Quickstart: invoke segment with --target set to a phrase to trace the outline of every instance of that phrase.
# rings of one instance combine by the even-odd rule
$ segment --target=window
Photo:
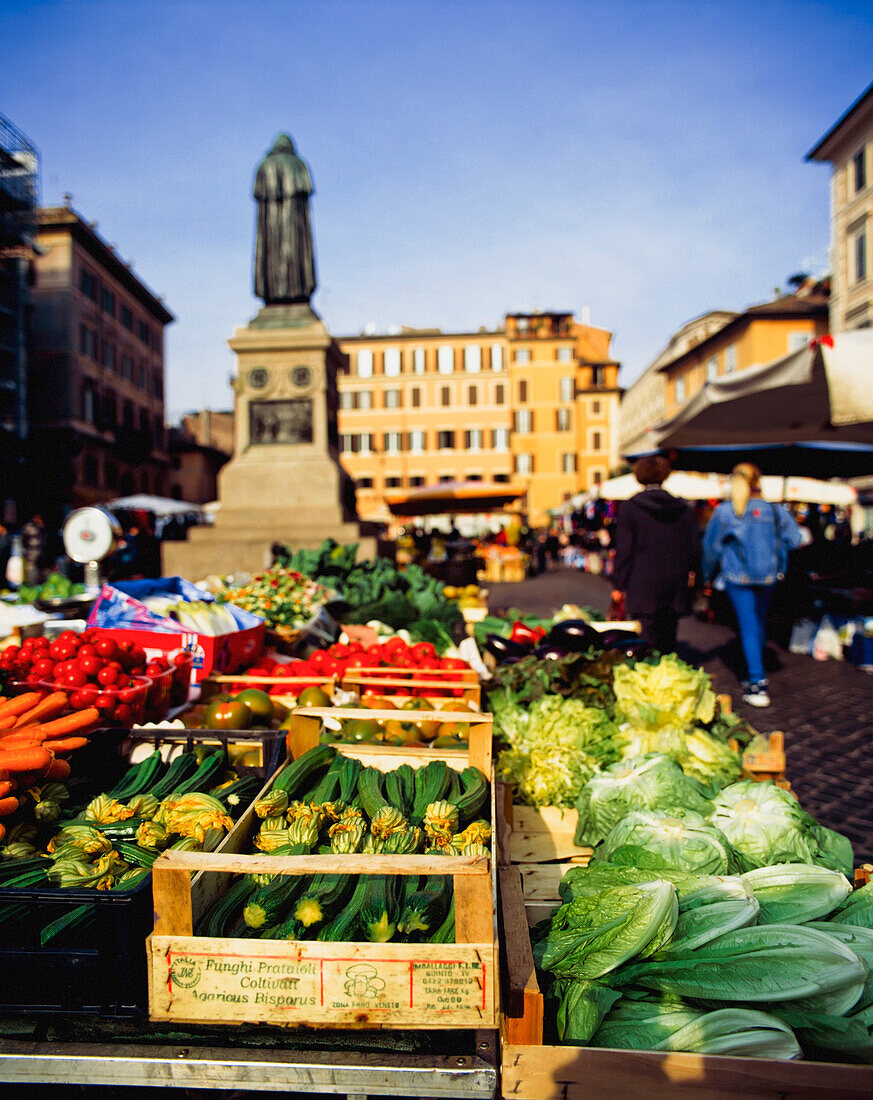
[[[96,360],[96,336],[94,330],[87,325],[80,324],[80,353],[89,357]]]
[[[526,380],[520,380],[518,383],[518,398],[519,402],[526,402],[528,397],[528,385]]]
[[[357,352],[357,375],[361,378],[370,378],[373,374],[373,352],[369,349],[363,349]]]
[[[375,436],[371,433],[360,433],[359,438],[359,453],[364,454],[372,454],[375,449]]]
[[[356,394],[352,391],[341,391],[339,397],[339,408],[342,410],[350,410],[355,408],[355,400]]]
[[[441,395],[441,404],[444,408],[451,404],[451,391],[449,386],[442,386],[440,391]]]
[[[93,301],[97,302],[98,292],[98,282],[93,274],[85,268],[82,268],[80,274],[80,291]]]
[[[152,436],[152,441],[155,448],[159,449],[163,449],[164,435],[163,426],[159,418],[156,417],[153,423]]]
[[[438,372],[444,374],[452,374],[454,367],[454,352],[452,346],[441,346],[438,350]]]
[[[117,421],[117,409],[116,396],[112,393],[107,393],[103,395],[101,406],[101,422],[100,427],[104,429],[115,429]]]
[[[854,236],[854,282],[863,281],[866,277],[866,230],[862,229]]]
[[[491,369],[494,371],[501,371],[503,368],[503,347],[499,344],[493,344],[490,349],[491,353]]]
[[[515,469],[517,474],[524,475],[531,475],[534,471],[534,459],[532,454],[528,453],[521,453],[515,456]]]
[[[571,362],[573,357],[572,351],[572,347],[568,345],[564,346],[557,347],[556,356],[557,360],[561,362]]]
[[[520,409],[515,411],[514,416],[514,431],[521,433],[527,433],[533,431],[533,417],[531,409]]]
[[[127,355],[122,355],[120,360],[121,368],[120,372],[122,378],[128,381],[132,381],[133,369],[133,361],[131,356]]]
[[[367,410],[373,408],[373,398],[372,391],[367,390],[362,390],[357,393],[357,409]]]
[[[120,316],[122,326],[129,331],[132,331],[133,327],[133,321],[132,312],[128,306],[121,305]]]
[[[384,449],[387,454],[396,454],[400,452],[402,448],[402,433],[397,431],[393,431],[384,433]]]
[[[598,486],[603,480],[603,471],[599,469],[595,469],[591,471],[591,475],[592,483]]]
[[[411,388],[410,393],[411,401],[411,405],[413,408],[417,408],[421,406],[421,391],[420,387],[416,386]]]
[[[571,426],[570,421],[570,410],[566,408],[560,408],[555,411],[555,421],[556,431],[561,432],[569,431]]]
[[[384,355],[384,374],[389,377],[398,377],[401,373],[401,354],[399,349],[395,348],[386,348]]]
[[[503,384],[497,384],[494,389],[494,404],[501,405],[505,403],[505,388]]]
[[[454,430],[442,430],[437,433],[437,445],[439,450],[451,449],[455,449],[455,434]]]
[[[470,451],[481,451],[483,444],[484,434],[481,429],[470,429],[465,431],[464,436],[464,449]]]
[[[340,433],[340,454],[347,454],[354,453],[356,450],[357,437],[348,433]]]
[[[402,477],[391,476],[385,478],[385,487],[388,489],[402,488]]]
[[[481,369],[481,347],[478,345],[467,345],[464,349],[464,368],[467,373],[479,373]]]
[[[517,363],[525,363],[529,362],[531,357],[529,348],[517,348],[514,352],[514,361]]]
[[[601,403],[598,399],[591,402],[591,412],[593,416],[599,416],[601,413]]]
[[[421,487],[425,485],[425,477],[422,475],[414,475],[409,478],[409,485],[413,488],[417,487]]]
[[[811,334],[804,332],[796,332],[788,334],[788,352],[794,352],[808,348],[811,338]]]
[[[96,409],[95,391],[93,385],[89,382],[85,382],[82,387],[81,391],[80,410],[82,419],[90,423],[95,423]]]
[[[478,404],[478,388],[475,384],[468,387],[468,405],[474,406]]]
[[[83,459],[82,469],[83,473],[83,481],[90,486],[98,486],[98,465],[96,456],[90,454],[86,454]]]
[[[163,398],[163,379],[160,372],[156,371],[153,375],[152,380],[152,396],[161,399]]]
[[[412,453],[420,454],[424,452],[426,444],[426,434],[424,430],[415,429],[409,432],[409,448]]]
[[[413,350],[413,370],[415,374],[424,374],[426,369],[425,349],[422,347],[418,347]]]
[[[711,381],[716,380],[718,376],[718,361],[717,356],[712,356],[707,360],[706,367],[706,380]]]
[[[439,483],[449,483],[456,479],[453,474],[441,474],[438,479]]]
[[[137,333],[140,341],[147,346],[150,346],[150,340],[151,334],[148,326],[145,322],[141,321],[138,324]]]
[[[559,401],[567,403],[573,401],[575,396],[574,389],[574,381],[572,377],[561,377],[559,387]]]
[[[605,368],[601,366],[594,366],[592,369],[592,385],[596,387],[603,386],[606,384],[606,375]]]
[[[101,307],[103,311],[110,316],[115,317],[115,298],[113,293],[104,287],[101,291]]]
[[[678,403],[685,399],[686,391],[686,382],[684,376],[676,378],[674,385],[675,391],[675,399]]]
[[[400,408],[402,403],[401,397],[403,392],[398,388],[392,388],[384,390],[384,408]]]
[[[577,468],[577,459],[575,453],[563,453],[561,456],[561,471],[566,474],[571,474],[576,472]]]
[[[116,351],[115,346],[112,342],[106,341],[103,346],[103,366],[115,372],[116,367]]]
[[[865,147],[862,147],[852,158],[854,182],[854,191],[857,192],[863,189],[866,185]]]
[[[141,409],[139,413],[139,430],[145,433],[149,433],[149,419],[147,411]]]
[[[356,480],[355,484],[357,489],[372,489],[374,483],[372,477],[361,477]]]
[[[725,351],[724,355],[725,359],[725,373],[728,374],[735,373],[737,364],[736,345],[730,345]]]
[[[147,371],[145,361],[140,360],[137,367],[136,378],[136,383],[137,387],[143,390],[147,390]]]
[[[497,428],[492,430],[492,449],[495,451],[506,452],[509,448],[509,428]]]
[[[497,483],[507,483],[510,481],[510,477],[509,473],[503,472],[498,472],[493,475],[493,481]]]
[[[600,451],[602,448],[602,433],[599,431],[595,431],[591,433],[591,449],[596,452]]]

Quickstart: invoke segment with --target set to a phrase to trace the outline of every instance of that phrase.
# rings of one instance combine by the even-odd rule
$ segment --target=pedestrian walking
[[[705,584],[714,584],[725,589],[733,605],[746,666],[743,700],[752,706],[769,707],[770,699],[763,661],[767,616],[776,581],[785,577],[789,552],[802,544],[803,536],[795,520],[785,508],[761,499],[760,470],[750,463],[742,463],[733,468],[731,480],[731,499],[720,504],[713,513],[703,539],[702,576]]]
[[[647,456],[634,463],[633,473],[644,489],[623,504],[614,528],[613,601],[618,606],[624,598],[627,614],[641,623],[643,637],[662,653],[675,651],[678,617],[689,612],[690,595],[689,582],[699,555],[699,534],[694,511],[688,503],[664,490],[662,486],[670,472],[670,463],[662,456]]]

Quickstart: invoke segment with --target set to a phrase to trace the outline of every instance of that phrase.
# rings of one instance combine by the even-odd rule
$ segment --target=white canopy
[[[137,511],[147,511],[157,516],[163,517],[177,515],[203,514],[201,505],[148,494],[135,494],[129,496],[117,498],[106,503],[108,507],[124,510]]]
[[[854,488],[842,482],[800,477],[763,476],[761,485],[762,495],[768,501],[831,505],[847,507],[856,502],[857,494]],[[663,488],[674,495],[690,501],[726,499],[730,492],[730,477],[726,474],[702,474],[674,470],[664,483]],[[572,511],[592,499],[611,501],[624,501],[641,491],[642,487],[631,472],[605,481],[594,487],[587,493],[571,499],[566,506],[567,511]]]

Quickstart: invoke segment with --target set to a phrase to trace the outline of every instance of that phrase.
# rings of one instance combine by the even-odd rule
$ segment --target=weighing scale
[[[115,550],[121,527],[119,522],[111,513],[99,507],[84,507],[71,513],[65,522],[62,533],[65,550],[74,562],[84,565],[84,581],[86,593],[98,593],[101,587],[100,562]]]

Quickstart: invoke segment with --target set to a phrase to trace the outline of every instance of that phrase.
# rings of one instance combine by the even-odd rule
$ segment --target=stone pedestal
[[[363,538],[355,511],[353,484],[339,463],[337,371],[343,368],[344,356],[317,315],[306,304],[265,306],[246,328],[237,329],[228,344],[237,356],[234,438],[234,456],[218,475],[220,508],[213,526],[191,528],[187,542],[163,545],[163,568],[165,575],[179,574],[196,580],[210,573],[262,570],[269,562],[272,543],[286,543],[295,548],[316,546],[329,535],[341,542],[361,542],[361,556],[375,555],[375,541]]]

